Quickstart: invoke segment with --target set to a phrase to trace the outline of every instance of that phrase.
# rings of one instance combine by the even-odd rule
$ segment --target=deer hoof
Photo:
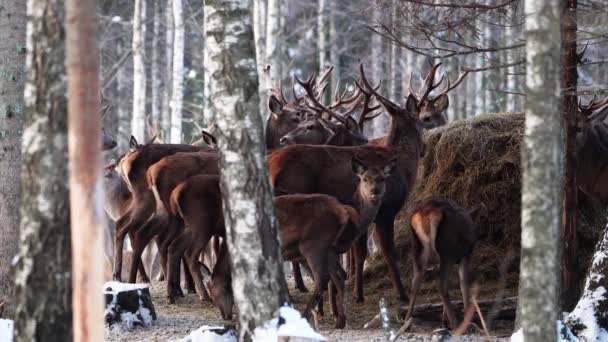
[[[338,317],[335,324],[334,328],[337,329],[344,329],[346,324],[346,320],[345,317]]]
[[[122,282],[121,277],[120,275],[114,274],[113,276],[113,280],[118,282]]]

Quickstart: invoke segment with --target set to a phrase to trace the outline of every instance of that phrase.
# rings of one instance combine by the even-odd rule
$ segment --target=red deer
[[[582,115],[582,123],[576,139],[578,160],[577,173],[577,182],[580,189],[586,194],[601,201],[603,203],[608,203],[608,158],[604,157],[608,154],[608,123],[604,122],[608,114],[608,96],[604,99],[599,101],[594,98],[587,106],[579,105],[579,110]]]
[[[434,260],[439,261],[439,269],[438,288],[444,308],[444,314],[447,314],[449,324],[452,329],[457,327],[457,320],[449,298],[448,290],[449,286],[448,279],[450,268],[454,265],[458,265],[460,283],[465,311],[469,304],[471,283],[470,272],[471,257],[477,240],[477,228],[471,218],[471,213],[454,202],[448,199],[438,198],[432,198],[421,202],[415,207],[410,218],[410,222],[412,231],[411,238],[412,243],[413,275],[410,293],[410,301],[406,318],[406,325],[412,315],[417,293],[429,261]]]
[[[342,147],[299,145],[287,146],[269,156],[269,168],[274,187],[275,194],[321,193],[336,197],[343,203],[352,205],[352,196],[356,189],[356,178],[350,166],[353,156],[381,154],[391,151],[398,154],[397,167],[387,181],[387,191],[375,220],[376,224],[376,233],[387,264],[393,285],[404,307],[407,301],[407,296],[401,282],[396,262],[393,235],[395,217],[402,207],[416,179],[418,158],[423,148],[420,123],[417,117],[418,107],[414,96],[409,96],[404,107],[399,106],[376,92],[367,81],[361,65],[361,78],[364,86],[373,93],[392,118],[390,131],[384,146],[370,145],[351,147]],[[366,252],[364,248],[357,248],[362,255],[357,257],[357,270],[355,284],[355,295],[358,302],[363,300],[361,273]],[[311,85],[301,82],[305,89]],[[365,246],[365,235],[360,241]]]
[[[380,160],[363,162],[353,157],[351,161],[351,169],[358,177],[356,188],[351,201],[356,208],[340,203],[335,197],[319,194],[305,194],[280,196],[275,199],[275,207],[279,223],[282,253],[285,260],[300,261],[306,260],[312,271],[315,282],[315,289],[305,309],[306,316],[318,304],[330,278],[337,291],[337,315],[336,328],[345,327],[345,314],[343,300],[345,273],[339,264],[339,254],[346,252],[374,219],[386,190],[386,181],[395,167],[396,160],[393,154],[386,154]],[[175,189],[171,197],[171,210],[179,214],[186,224],[186,231],[172,243],[170,255],[170,268],[179,266],[179,255],[185,250],[198,291],[204,291],[199,266],[198,257],[212,235],[224,236],[225,230],[222,214],[221,193],[219,186],[219,176],[205,176],[201,175],[190,178]],[[225,281],[216,281],[210,285],[212,300],[219,306],[223,317],[230,317],[232,308],[232,291]]]
[[[190,145],[174,144],[156,144],[148,143],[144,145],[139,145],[133,136],[130,142],[130,149],[118,162],[118,170],[124,179],[127,186],[132,193],[133,199],[128,211],[116,222],[116,231],[114,251],[114,269],[113,274],[114,280],[120,281],[122,268],[122,251],[125,235],[136,230],[144,225],[159,224],[153,220],[152,223],[148,221],[152,214],[155,208],[155,202],[153,194],[149,189],[146,180],[145,175],[149,167],[163,158],[179,152],[195,152],[205,150],[212,150],[208,147],[199,147]]]

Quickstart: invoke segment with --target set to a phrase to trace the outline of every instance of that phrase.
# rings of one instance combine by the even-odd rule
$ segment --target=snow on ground
[[[150,290],[158,318],[147,327],[137,327],[130,331],[106,331],[106,341],[113,342],[141,342],[180,341],[202,326],[222,326],[227,323],[221,319],[219,311],[210,303],[201,303],[196,294],[188,294],[183,298],[179,298],[174,305],[169,304],[165,297],[165,288],[164,283],[155,283],[150,286]],[[327,312],[320,322],[320,333],[331,342],[384,342],[384,331],[380,329],[362,329],[363,323],[370,320],[377,312],[366,309],[371,307],[377,308],[377,299],[370,294],[369,298],[366,297],[366,304],[353,304],[347,303],[347,328],[343,330],[332,329],[334,323],[333,319]],[[427,333],[438,327],[432,326],[426,326],[421,323],[413,328],[415,333],[407,333],[400,337],[398,341],[433,341],[432,337]],[[296,307],[301,310],[309,294],[302,294],[292,291]],[[480,335],[468,335],[459,337],[453,341],[473,342],[486,340]],[[508,341],[508,335],[495,341]],[[387,294],[392,294],[392,288],[386,289]],[[308,287],[312,289],[312,284],[307,282]],[[294,288],[290,284],[290,289]]]

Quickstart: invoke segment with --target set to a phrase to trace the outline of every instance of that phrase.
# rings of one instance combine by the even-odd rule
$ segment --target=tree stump
[[[105,307],[105,321],[109,328],[118,324],[129,330],[137,326],[148,326],[152,321],[157,319],[154,307],[151,298],[148,284],[130,284],[115,282],[108,282],[104,285]]]
[[[0,319],[0,341],[5,342],[13,342],[14,332],[14,324],[13,320],[5,319]]]

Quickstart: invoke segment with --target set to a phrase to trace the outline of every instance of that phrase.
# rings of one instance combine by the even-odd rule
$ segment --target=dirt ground
[[[149,327],[138,327],[131,331],[116,329],[106,332],[106,340],[119,342],[166,341],[174,341],[184,337],[190,332],[204,325],[222,325],[227,323],[220,319],[219,311],[209,303],[201,303],[195,294],[187,294],[174,305],[170,305],[164,296],[164,283],[154,282],[150,288],[158,319]],[[334,320],[328,313],[329,308],[325,305],[326,316],[319,318],[320,332],[327,337],[329,341],[384,341],[383,332],[380,328],[370,329],[363,329],[363,325],[372,319],[378,311],[378,302],[382,296],[388,301],[393,318],[396,313],[397,307],[396,298],[388,276],[372,282],[368,281],[365,288],[366,299],[365,303],[355,303],[349,293],[346,297],[347,323],[346,329],[340,330],[333,329]],[[413,329],[398,340],[401,341],[428,341],[432,339],[431,332],[441,326],[437,320],[432,322],[416,320]],[[511,334],[512,322],[504,322],[496,321],[491,329],[491,334],[494,339],[502,340]],[[428,282],[422,288],[418,303],[438,303],[439,299],[432,285]],[[294,303],[298,309],[302,310],[308,297],[307,293],[299,293],[290,281],[289,284]],[[463,341],[481,341],[486,339],[477,331],[471,331],[471,335],[462,336],[454,340]],[[497,290],[487,283],[480,295],[480,299],[492,298]],[[460,297],[456,285],[451,295],[455,298]],[[311,279],[305,277],[308,288],[312,288]],[[395,322],[395,330],[399,327],[402,322]]]

